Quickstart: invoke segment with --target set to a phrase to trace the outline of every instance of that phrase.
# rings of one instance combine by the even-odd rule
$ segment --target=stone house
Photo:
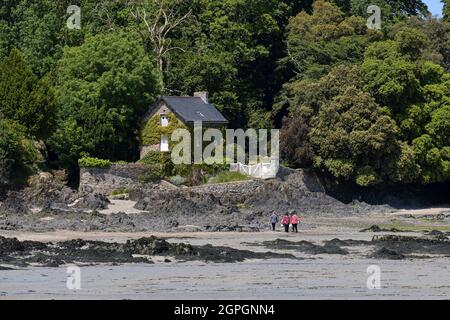
[[[173,131],[180,128],[192,128],[195,122],[201,122],[204,128],[213,127],[220,128],[226,126],[228,122],[225,118],[208,100],[208,92],[198,92],[191,96],[162,96],[160,100],[148,111],[143,120],[140,133],[140,156],[141,160],[149,151],[169,152],[171,149],[170,142],[170,138]]]

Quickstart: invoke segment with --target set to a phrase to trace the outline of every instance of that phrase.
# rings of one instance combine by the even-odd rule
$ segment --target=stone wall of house
[[[115,190],[122,189],[129,189],[141,186],[140,177],[145,173],[145,166],[138,164],[114,164],[109,168],[81,168],[80,173],[80,183],[79,190],[83,192],[110,194]]]

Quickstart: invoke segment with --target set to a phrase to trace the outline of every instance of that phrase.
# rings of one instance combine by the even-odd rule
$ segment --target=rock
[[[200,246],[194,246],[184,243],[170,243],[163,239],[152,237],[130,240],[126,244],[97,241],[90,241],[77,239],[58,243],[21,242],[16,239],[10,239],[0,238],[0,242],[4,245],[6,251],[0,254],[0,265],[5,264],[17,266],[26,266],[33,263],[41,266],[54,267],[69,263],[108,263],[116,265],[122,263],[153,263],[153,261],[145,257],[133,257],[137,255],[149,255],[172,256],[180,260],[196,260],[216,262],[234,262],[249,259],[287,258],[296,259],[293,255],[285,254],[255,252],[225,247],[215,247],[210,245]],[[163,260],[168,263],[171,259],[167,257]],[[16,254],[18,249],[21,254]]]
[[[444,233],[438,230],[433,230],[426,233],[426,235],[432,236],[436,236],[440,237],[443,236],[447,236]]]
[[[79,200],[74,206],[75,208],[86,209],[94,210],[107,209],[110,202],[106,196],[102,194],[95,193],[93,194],[88,194],[80,199]]]
[[[402,254],[395,252],[397,251],[390,250],[384,247],[382,247],[382,248],[378,250],[371,255],[370,254],[370,258],[380,259],[399,260],[405,259],[405,256]]]
[[[136,240],[131,241],[127,241],[127,249],[137,254],[146,255],[151,255],[160,254],[169,251],[170,247],[169,243],[163,239],[159,239],[153,236],[148,238],[143,238]]]
[[[8,267],[0,266],[0,271],[15,270],[12,268]]]
[[[374,232],[381,232],[382,230],[379,226],[375,225],[372,225],[371,227],[364,229],[360,230],[360,232],[369,232],[367,231]]]
[[[175,228],[179,226],[179,222],[175,219],[170,219],[168,223],[168,227],[169,225],[170,227]]]
[[[299,251],[304,253],[316,255],[319,254],[337,254],[344,255],[348,254],[348,251],[339,247],[336,243],[336,241],[330,242],[326,242],[324,246],[317,245],[313,243],[306,241],[302,241],[294,242],[282,239],[275,239],[277,240],[263,242],[262,245],[270,248],[283,249],[290,249]]]
[[[360,230],[360,232],[376,232],[374,233],[383,232],[395,232],[393,233],[403,232],[403,231],[396,228],[384,229],[386,228],[381,228],[377,225],[372,225],[371,227],[364,229]]]
[[[0,254],[4,254],[16,252],[25,250],[25,246],[16,238],[9,238],[1,237],[0,235]]]

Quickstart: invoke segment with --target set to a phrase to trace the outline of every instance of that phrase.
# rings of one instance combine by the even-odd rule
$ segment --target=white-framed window
[[[163,127],[167,127],[169,124],[169,120],[167,115],[165,114],[161,114],[160,118],[161,120],[161,126]]]
[[[161,136],[160,151],[163,152],[168,152],[169,150],[169,140],[168,135],[163,135]]]

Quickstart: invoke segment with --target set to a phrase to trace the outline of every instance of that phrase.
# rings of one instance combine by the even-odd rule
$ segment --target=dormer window
[[[166,114],[162,114],[160,118],[161,120],[161,126],[163,127],[167,127],[169,124],[169,120],[167,115]]]

